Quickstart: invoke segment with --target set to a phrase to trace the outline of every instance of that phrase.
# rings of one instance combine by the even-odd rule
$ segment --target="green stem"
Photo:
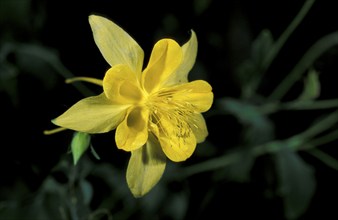
[[[303,140],[310,139],[317,135],[318,135],[326,130],[327,130],[338,123],[338,110],[335,111],[319,121],[315,123],[309,128],[303,132],[295,136],[298,136],[302,138]]]
[[[333,130],[335,131],[329,133],[325,135],[312,140],[310,144],[310,145],[312,148],[323,145],[329,143],[338,139],[338,128],[337,130]]]
[[[266,70],[269,66],[285,43],[292,33],[298,26],[301,22],[312,6],[315,1],[316,0],[307,0],[303,5],[301,9],[293,20],[287,28],[282,34],[276,42],[273,47],[269,54],[266,58],[263,65],[264,70]]]
[[[194,165],[192,165],[186,168],[181,172],[179,176],[185,177],[193,175],[202,172],[204,172],[224,167],[233,163],[240,159],[241,154],[238,152],[235,152],[231,153],[227,153],[226,155],[208,160],[204,162],[198,163]]]
[[[281,110],[316,110],[332,108],[337,108],[338,106],[338,99],[331,99],[329,100],[308,101],[295,101],[287,103],[281,105]]]
[[[323,37],[316,42],[304,55],[298,63],[282,82],[281,82],[271,94],[268,98],[270,100],[278,100],[282,99],[287,92],[292,86],[295,82],[299,80],[304,72],[309,68],[312,63],[326,51],[334,46],[338,44],[338,31],[337,31]]]
[[[259,111],[264,114],[270,114],[283,110],[317,110],[333,108],[338,108],[338,99],[330,99],[326,100],[306,101],[294,101],[282,103],[272,103],[264,105],[261,107],[259,107]]]
[[[304,145],[299,148],[299,150],[308,151],[323,145],[327,144],[336,140],[338,140],[338,129],[327,134],[314,139],[313,139]]]
[[[263,62],[261,71],[262,73],[256,81],[253,86],[253,90],[256,90],[260,83],[263,76],[265,72],[269,67],[287,40],[293,32],[298,26],[304,18],[312,6],[315,1],[316,0],[306,0],[299,12],[298,13],[287,28],[286,29],[274,44]]]
[[[277,140],[264,144],[252,147],[250,153],[255,157],[269,153],[278,151],[284,147],[282,146],[286,146],[293,150],[301,150],[301,148],[305,143],[308,140],[330,128],[338,122],[338,109],[336,111],[330,114],[321,120],[319,121],[303,132],[297,135],[291,137],[285,140]],[[193,175],[199,173],[213,170],[221,168],[229,165],[241,159],[242,151],[234,151],[236,152],[229,153],[223,156],[211,159],[185,168],[181,173],[180,177],[185,177]]]
[[[328,166],[336,170],[338,170],[338,161],[334,158],[320,150],[316,149],[311,149],[308,153],[315,157],[324,163]]]

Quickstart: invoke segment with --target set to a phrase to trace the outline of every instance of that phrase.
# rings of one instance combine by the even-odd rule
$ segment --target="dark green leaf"
[[[255,40],[252,45],[251,54],[251,58],[256,65],[259,69],[264,67],[263,66],[265,65],[265,61],[270,54],[270,49],[271,51],[274,42],[273,39],[271,32],[267,29],[265,29],[261,31],[261,32]]]
[[[241,85],[243,94],[246,97],[251,97],[253,94],[267,67],[267,63],[269,60],[269,56],[271,56],[271,51],[273,48],[274,41],[271,34],[270,30],[264,29],[252,43],[251,48],[251,52],[250,57],[246,60],[238,67],[237,72],[237,76],[239,77],[239,81]]]
[[[304,82],[304,87],[303,91],[299,97],[298,99],[304,101],[312,100],[317,98],[319,97],[321,88],[319,79],[318,78],[318,74],[316,70],[312,69],[310,70],[309,70],[308,74],[305,79]]]
[[[305,163],[302,159],[297,153],[292,151],[288,149],[284,149],[277,152],[276,153],[277,170],[279,179],[279,191],[281,194],[284,202],[285,216],[288,219],[298,219],[307,209],[310,203],[316,188],[316,183],[314,173],[312,167]]]
[[[261,144],[272,139],[274,135],[274,128],[269,118],[266,117],[266,115],[262,114],[257,107],[248,103],[234,99],[228,98],[226,99],[222,99],[218,100],[217,104],[219,108],[226,113],[229,113],[235,116],[240,121],[244,128],[243,135],[244,145],[254,145]]]
[[[83,202],[85,205],[89,205],[90,202],[93,196],[93,188],[91,184],[87,181],[86,180],[82,180],[78,183],[80,183],[80,189],[82,193],[83,198]]]
[[[222,180],[222,179],[226,178],[226,179],[242,183],[243,182],[248,182],[250,179],[250,174],[255,161],[255,156],[253,155],[247,150],[249,148],[244,148],[246,149],[242,149],[242,151],[237,160],[224,167],[223,169],[217,172],[215,172],[215,176],[214,177],[216,181]]]
[[[174,193],[169,199],[170,202],[169,203],[167,207],[166,205],[166,211],[168,216],[172,216],[170,217],[174,220],[179,220],[186,219],[184,218],[188,209],[188,204],[189,202],[186,193]]]

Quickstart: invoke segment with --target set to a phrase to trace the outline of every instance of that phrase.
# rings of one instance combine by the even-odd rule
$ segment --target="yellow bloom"
[[[144,54],[140,46],[122,29],[111,21],[103,17],[92,15],[89,18],[95,41],[103,56],[111,67],[104,76],[103,81],[96,79],[82,77],[73,79],[88,81],[103,86],[103,93],[99,95],[82,99],[53,121],[57,126],[88,133],[103,133],[116,129],[115,138],[117,147],[126,151],[131,151],[131,157],[127,170],[127,182],[134,196],[139,197],[147,193],[160,179],[165,169],[166,157],[175,162],[183,161],[190,157],[194,151],[197,143],[203,142],[208,133],[204,119],[201,113],[206,111],[211,107],[213,100],[212,88],[207,82],[200,80],[188,82],[188,74],[194,64],[197,53],[197,38],[193,31],[188,42],[181,47],[178,43],[170,39],[162,39],[154,45],[147,67],[142,71]]]

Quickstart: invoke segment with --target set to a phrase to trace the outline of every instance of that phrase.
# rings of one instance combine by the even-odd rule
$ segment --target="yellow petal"
[[[206,124],[203,116],[201,115],[203,114],[194,114],[192,118],[191,116],[190,122],[191,128],[195,136],[197,143],[199,143],[203,142],[208,135],[208,132]]]
[[[83,99],[76,103],[60,116],[53,120],[52,122],[58,126],[78,131],[89,133],[102,133],[110,131],[116,128],[116,127],[123,119],[126,113],[127,105],[113,105],[109,99],[108,100],[103,93],[97,96],[94,96]]]
[[[140,101],[143,97],[139,82],[135,74],[128,66],[123,64],[119,64],[114,66],[107,71],[103,80],[103,86],[104,92],[109,99],[114,103],[119,103],[123,104],[132,103],[136,103]]]
[[[168,92],[172,91],[172,98],[173,100],[177,100],[177,102],[189,104],[194,111],[200,112],[204,112],[210,109],[211,106],[213,102],[213,98],[212,87],[205,81],[201,80],[197,80],[188,83],[182,84],[164,89],[162,90],[164,91],[168,91]]]
[[[119,64],[125,64],[129,66],[134,72],[140,74],[142,70],[143,63],[144,53],[142,49],[132,37],[120,27],[113,22],[103,17],[95,15],[89,15],[89,21],[90,25],[93,32],[94,39],[103,56],[108,63],[112,66]]]
[[[191,29],[191,36],[188,42],[183,45],[182,48],[183,54],[183,58],[181,63],[177,69],[174,74],[173,74],[168,78],[164,84],[165,86],[169,86],[177,84],[184,83],[188,82],[188,75],[191,70],[192,69],[196,59],[197,53],[198,44],[197,39],[195,32]]]
[[[162,147],[163,151],[169,159],[176,162],[183,161],[190,157],[194,151],[196,147],[196,139],[194,134],[187,121],[181,120],[171,120],[171,117],[161,117],[159,126],[160,126],[158,139]]]
[[[148,137],[148,124],[149,112],[146,108],[138,107],[130,108],[125,118],[117,128],[116,130],[115,139],[117,147],[126,151],[132,151],[137,149],[144,145],[147,141]]]
[[[141,197],[148,193],[158,182],[161,178],[166,166],[166,158],[157,140],[150,138],[144,146],[132,152],[131,157],[129,161],[126,176],[127,182],[130,189],[134,197]]]
[[[143,84],[145,89],[150,93],[154,90],[160,88],[165,81],[175,72],[177,68],[180,64],[182,60],[182,49],[175,41],[168,39],[164,39],[157,42],[154,46],[148,65],[143,73]]]

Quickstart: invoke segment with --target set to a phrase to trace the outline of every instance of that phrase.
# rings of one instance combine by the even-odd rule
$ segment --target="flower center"
[[[148,100],[146,104],[150,111],[150,122],[154,124],[158,128],[158,132],[165,135],[166,137],[170,138],[171,135],[175,135],[177,139],[178,138],[186,138],[192,135],[192,126],[197,127],[196,123],[194,123],[195,118],[195,114],[199,113],[195,109],[194,105],[184,100],[179,100],[175,97],[182,97],[180,93],[184,93],[184,91],[178,90],[161,90],[153,94],[149,95]]]

